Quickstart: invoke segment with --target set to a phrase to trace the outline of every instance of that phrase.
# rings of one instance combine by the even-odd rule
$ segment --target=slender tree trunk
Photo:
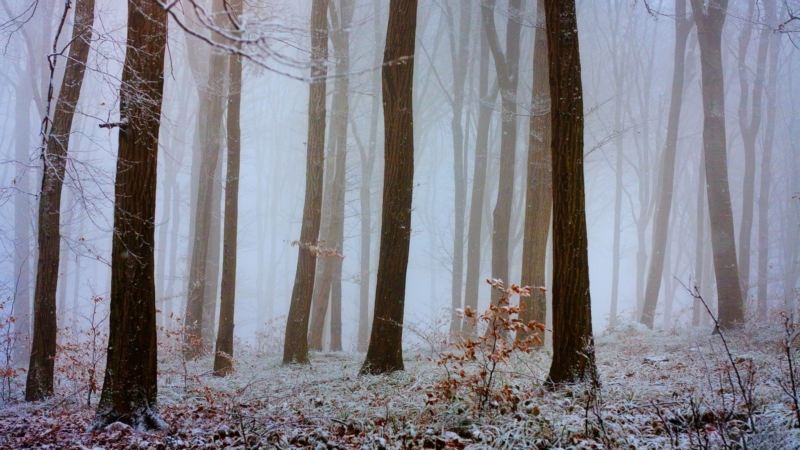
[[[365,361],[360,373],[375,374],[403,370],[402,341],[406,280],[411,234],[411,214],[414,171],[413,82],[417,8],[417,0],[391,0],[382,72],[384,109],[385,145],[385,162],[380,251],[376,289],[374,318],[370,341]]]
[[[242,60],[240,55],[232,54],[229,58],[229,78],[230,82],[227,100],[227,159],[225,197],[224,228],[219,329],[217,335],[214,364],[214,375],[225,376],[233,371],[233,352],[235,299],[237,263],[238,211],[239,182],[241,145],[240,119],[242,80]],[[230,1],[230,18],[238,22],[242,12],[242,0]]]
[[[222,140],[225,134],[221,131],[217,137],[219,156],[212,183],[211,211],[206,266],[205,286],[203,300],[203,318],[201,326],[201,334],[203,353],[209,353],[213,351],[215,340],[215,327],[217,316],[217,302],[220,285],[223,221],[222,215],[223,197],[223,175]],[[222,105],[220,111],[224,111],[225,98],[227,94],[223,92],[220,100]],[[227,77],[228,70],[226,68],[224,77]],[[223,116],[219,116],[221,125]]]
[[[492,243],[492,278],[503,280],[506,284],[510,283],[509,276],[509,240],[514,184],[514,169],[516,158],[517,118],[516,112],[517,108],[518,64],[520,50],[521,12],[522,0],[509,0],[508,10],[509,15],[506,38],[506,49],[505,54],[500,46],[494,21],[494,8],[497,0],[484,0],[482,8],[482,22],[486,31],[487,39],[494,61],[501,93],[502,112],[500,166],[500,178],[493,218]],[[497,301],[500,294],[496,291],[492,291],[493,302]]]
[[[553,234],[554,273],[552,294],[553,310],[553,359],[548,376],[548,384],[558,386],[590,379],[597,383],[592,330],[591,303],[589,284],[588,245],[585,210],[583,153],[584,138],[583,95],[576,10],[574,0],[545,0],[546,26],[548,37],[548,59],[549,63],[552,124]]]
[[[154,268],[154,231],[156,200],[158,138],[160,125],[166,43],[167,13],[156,0],[131,0],[128,5],[128,34],[120,97],[122,127],[119,133],[119,151],[115,187],[114,228],[112,252],[111,303],[107,360],[103,388],[93,429],[100,430],[109,423],[120,421],[142,429],[166,427],[157,410],[157,361]]]
[[[751,240],[753,224],[756,158],[756,140],[760,130],[762,114],[762,103],[766,62],[771,31],[768,26],[761,27],[756,65],[756,70],[751,93],[749,91],[749,81],[747,61],[747,55],[753,32],[753,22],[760,19],[753,14],[759,0],[750,0],[747,19],[743,23],[743,27],[738,40],[738,70],[740,89],[740,100],[738,110],[738,119],[743,141],[744,153],[744,173],[742,205],[742,218],[739,230],[738,263],[742,293],[745,301],[749,299],[750,279]]]
[[[702,0],[691,0],[694,18],[697,25],[700,48],[704,113],[704,129],[703,133],[704,153],[707,182],[708,207],[710,214],[712,248],[716,273],[719,323],[721,328],[728,329],[740,326],[744,320],[744,308],[739,279],[731,202],[729,189],[725,121],[724,94],[721,47],[721,37],[727,11],[728,0],[711,0],[705,7]]]
[[[765,321],[768,313],[769,255],[769,210],[772,175],[771,171],[773,146],[776,124],[778,68],[778,59],[780,51],[781,34],[773,33],[769,38],[769,76],[766,91],[766,119],[763,142],[758,206],[759,210],[758,247],[758,269],[757,308],[759,320]],[[770,24],[775,22],[775,0],[765,0],[765,15]]]
[[[209,75],[207,85],[201,88],[201,120],[199,138],[201,150],[200,155],[199,181],[195,213],[187,301],[184,320],[186,331],[184,337],[184,356],[192,360],[202,354],[208,343],[203,342],[203,325],[208,323],[203,314],[211,315],[213,324],[213,311],[205,311],[206,291],[209,285],[209,251],[215,240],[218,247],[219,241],[212,238],[214,209],[220,204],[215,199],[215,177],[220,157],[220,138],[223,110],[224,81],[226,56],[218,51],[213,51],[209,58]],[[218,15],[223,12],[222,0],[212,0],[212,12]]]
[[[473,174],[473,179],[467,240],[467,265],[465,285],[465,307],[477,312],[479,295],[482,235],[483,229],[483,209],[487,183],[488,151],[488,142],[492,111],[495,104],[498,90],[493,88],[491,95],[489,91],[489,62],[490,52],[484,27],[481,27],[479,73],[479,101]],[[475,336],[475,329],[469,321],[465,321],[462,332],[466,337]]]
[[[687,0],[677,0],[676,4],[675,31],[675,49],[673,67],[673,80],[666,140],[661,167],[661,172],[659,190],[655,212],[656,216],[654,221],[652,243],[652,255],[648,275],[643,309],[640,322],[652,328],[665,264],[665,253],[668,243],[670,215],[674,188],[675,166],[680,118],[683,101],[683,96],[685,73],[685,57],[688,37],[694,24],[687,12]]]
[[[27,163],[30,158],[31,144],[30,116],[31,112],[32,91],[27,81],[23,79],[17,84],[15,92],[15,165],[14,222],[14,271],[13,285],[14,299],[12,313],[15,318],[14,327],[14,346],[12,360],[21,367],[30,359],[31,319],[30,277],[34,253],[31,247],[30,224],[30,202],[29,198],[30,184]]]
[[[354,5],[352,0],[340,0],[338,8],[332,2],[330,8],[332,19],[331,43],[333,43],[337,77],[335,82],[331,116],[331,147],[333,148],[334,170],[328,174],[332,178],[329,214],[328,239],[327,246],[333,248],[340,254],[343,250],[343,236],[346,180],[349,103],[349,76],[350,66],[349,31],[352,21]],[[320,262],[322,274],[319,270],[312,302],[312,321],[309,331],[309,349],[322,350],[324,324],[328,302],[332,295],[331,289],[336,271],[341,274],[342,258],[337,256],[323,258]],[[333,318],[334,312],[331,298],[331,313]],[[335,313],[341,318],[341,310]],[[341,296],[337,301],[341,306]],[[342,329],[339,323],[339,334]]]
[[[377,153],[378,127],[381,99],[381,79],[379,71],[373,70],[371,77],[372,97],[370,121],[369,141],[367,147],[359,145],[361,166],[362,170],[360,192],[360,217],[361,232],[360,243],[359,312],[357,346],[357,352],[367,352],[370,329],[369,306],[369,296],[371,284],[372,212],[371,189],[373,172]],[[381,45],[382,40],[381,1],[377,0],[374,3],[374,37],[376,47]],[[373,66],[378,67],[381,63],[381,52],[376,48]],[[357,134],[354,129],[354,134],[357,139]]]
[[[79,99],[91,42],[94,17],[94,0],[77,0],[71,43],[63,80],[51,127],[46,136],[42,155],[43,173],[40,196],[38,222],[38,243],[39,253],[34,300],[33,340],[27,377],[25,397],[27,401],[39,400],[53,395],[53,383],[57,338],[56,294],[59,275],[61,196],[68,154],[68,147],[75,110]]]
[[[313,247],[318,244],[321,218],[321,206],[323,182],[325,125],[326,115],[326,88],[328,41],[328,23],[327,18],[328,0],[312,0],[311,25],[312,69],[309,102],[308,147],[306,173],[306,187],[303,216],[300,239],[298,243],[299,251],[298,261],[287,322],[283,358],[283,363],[308,363],[308,342],[307,338],[317,256]]]
[[[707,218],[707,214],[705,204],[705,163],[703,158],[701,158],[698,174],[698,178],[695,215],[696,219],[695,274],[695,288],[701,290],[704,285],[708,283],[704,278],[705,258],[704,252],[706,245],[705,233]],[[692,322],[693,326],[701,326],[701,318],[707,314],[699,298],[694,298],[693,303],[693,315]]]
[[[464,274],[464,241],[466,206],[466,184],[464,154],[465,156],[465,145],[463,121],[463,114],[467,67],[469,56],[469,36],[471,21],[472,2],[460,2],[458,37],[456,38],[452,17],[449,18],[450,41],[453,64],[453,93],[451,129],[453,143],[454,201],[453,264],[451,282],[451,301],[450,334],[454,336],[461,332],[461,321],[458,316],[457,310],[462,308],[462,298]]]
[[[549,74],[547,54],[547,34],[545,22],[544,0],[537,0],[537,18],[534,44],[533,67],[533,84],[531,100],[531,114],[529,130],[529,145],[525,213],[524,237],[521,282],[523,286],[541,287],[546,285],[545,273],[552,204],[551,129]],[[524,323],[533,320],[541,324],[545,324],[547,311],[545,290],[533,289],[526,308],[519,314]],[[542,345],[545,337],[540,335]],[[518,333],[518,338],[525,337]]]

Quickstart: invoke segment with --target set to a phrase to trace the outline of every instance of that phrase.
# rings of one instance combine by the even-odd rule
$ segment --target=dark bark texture
[[[55,106],[55,112],[42,155],[43,175],[39,203],[38,232],[38,245],[39,251],[34,302],[33,339],[27,376],[25,397],[27,401],[40,400],[53,394],[54,363],[56,354],[57,333],[56,295],[59,275],[61,196],[68,154],[68,148],[74,114],[80,94],[90,47],[94,17],[94,0],[78,0],[75,5],[74,22],[70,47],[59,97]]]
[[[119,133],[119,149],[115,188],[114,229],[112,249],[111,292],[108,351],[104,383],[95,421],[94,430],[117,420],[139,428],[161,428],[165,426],[157,411],[157,361],[154,268],[154,230],[156,199],[158,139],[164,79],[167,13],[156,0],[131,0],[128,4],[128,26],[126,58],[123,69],[120,99],[122,128]]]
[[[552,126],[553,233],[553,286],[552,290],[553,324],[553,358],[548,377],[548,383],[555,386],[593,379],[596,373],[589,284],[588,247],[585,207],[583,153],[584,119],[577,19],[574,0],[545,0],[546,24],[548,40]]]
[[[382,73],[384,109],[385,145],[385,159],[381,237],[373,324],[370,341],[365,361],[360,373],[369,374],[385,373],[404,369],[402,354],[402,337],[405,297],[406,279],[411,237],[411,213],[414,171],[413,111],[412,106],[417,7],[417,0],[391,0]]]

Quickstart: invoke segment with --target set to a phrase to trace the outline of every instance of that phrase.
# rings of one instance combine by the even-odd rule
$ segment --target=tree
[[[128,27],[126,51],[120,91],[120,127],[115,192],[108,350],[103,388],[93,428],[100,429],[107,424],[118,421],[142,428],[162,428],[166,425],[161,419],[157,410],[157,370],[156,315],[154,273],[154,235],[156,200],[158,139],[163,89],[167,18],[165,9],[155,0],[130,0],[128,4]]]
[[[549,77],[549,71],[547,55],[547,34],[545,26],[544,0],[537,0],[537,18],[534,44],[533,67],[533,84],[531,96],[531,112],[528,142],[528,166],[526,194],[522,268],[521,281],[523,286],[545,286],[546,251],[549,232],[552,205],[551,144],[551,127]],[[546,319],[546,300],[544,290],[533,289],[525,307],[520,314],[520,318],[526,323],[533,320],[544,325]],[[522,333],[518,333],[518,338],[524,337]]]
[[[217,240],[213,229],[214,211],[219,205],[215,191],[216,172],[219,166],[221,149],[221,128],[222,124],[226,60],[226,56],[219,49],[212,49],[209,57],[207,82],[201,89],[201,101],[199,130],[200,162],[197,197],[194,221],[195,228],[192,244],[188,291],[184,322],[186,326],[184,352],[187,358],[193,359],[202,354],[209,342],[204,342],[212,333],[202,334],[203,327],[213,326],[214,310],[206,311],[207,297],[212,294],[216,298],[215,283],[209,283],[217,258],[211,248]],[[212,12],[218,17],[224,12],[222,0],[212,0]],[[214,33],[214,41],[220,40],[218,33]],[[207,292],[210,287],[215,290]]]
[[[522,0],[509,0],[508,11],[509,16],[507,28],[505,53],[501,50],[496,30],[494,18],[495,0],[485,0],[482,5],[482,23],[486,31],[487,41],[494,60],[501,95],[502,113],[499,187],[493,217],[492,242],[492,277],[508,283],[509,269],[509,239],[513,197],[515,160],[517,129],[517,105],[518,63],[520,51],[521,14]],[[496,302],[500,295],[496,290],[492,290],[493,298]]]
[[[229,56],[229,76],[230,82],[227,101],[227,157],[223,249],[219,328],[217,335],[214,364],[214,375],[225,376],[233,370],[232,358],[234,349],[233,345],[236,280],[238,222],[238,203],[241,142],[240,120],[242,76],[242,60],[240,55],[233,54]],[[242,0],[231,0],[230,4],[230,20],[238,29],[238,22],[242,12]]]
[[[727,164],[724,95],[724,84],[722,67],[721,40],[722,31],[727,13],[728,0],[709,0],[705,5],[703,0],[691,0],[694,19],[697,27],[700,52],[704,117],[703,140],[708,206],[710,216],[712,251],[717,284],[717,289],[719,324],[721,328],[728,329],[741,325],[744,319],[744,308],[737,262],[732,210],[729,188]]]
[[[742,206],[742,218],[739,230],[738,257],[739,275],[743,296],[746,301],[749,296],[751,247],[754,210],[756,160],[756,140],[761,127],[766,63],[771,31],[767,26],[761,27],[752,92],[749,92],[749,72],[747,62],[747,56],[754,28],[753,22],[759,18],[754,15],[758,0],[751,0],[748,5],[748,13],[738,40],[738,72],[740,88],[740,99],[738,109],[738,119],[744,147],[744,172]],[[765,7],[774,9],[774,5],[769,6],[764,2]]]
[[[313,0],[311,15],[311,39],[312,55],[311,80],[309,98],[309,114],[306,177],[306,189],[300,239],[298,243],[299,255],[285,334],[283,363],[306,363],[308,359],[308,344],[307,335],[316,267],[316,249],[321,219],[321,206],[323,182],[324,142],[326,111],[326,85],[327,67],[325,63],[328,51],[328,23],[327,18],[328,0]]]
[[[56,297],[59,273],[61,196],[66,167],[72,124],[82,85],[91,42],[94,17],[94,0],[78,0],[75,5],[74,22],[70,47],[59,96],[56,103],[52,124],[46,134],[46,141],[42,151],[43,173],[39,204],[38,227],[38,244],[39,252],[34,300],[34,330],[25,393],[27,401],[40,400],[53,394],[54,361],[56,353],[57,331]]]
[[[332,29],[330,33],[334,51],[336,78],[334,85],[331,118],[329,147],[333,148],[332,156],[333,162],[331,171],[326,173],[332,180],[330,187],[331,195],[325,197],[330,199],[329,215],[323,218],[328,220],[325,239],[326,245],[336,250],[337,254],[321,259],[317,273],[312,302],[312,320],[309,330],[309,349],[322,350],[324,323],[330,298],[332,350],[341,350],[341,282],[343,238],[344,228],[348,125],[349,107],[350,31],[355,3],[351,0],[340,0],[337,8],[336,2],[330,3],[331,21]],[[338,272],[338,289],[333,289],[336,284]]]
[[[652,329],[664,269],[665,255],[669,233],[669,222],[674,188],[675,166],[680,118],[683,101],[683,96],[685,73],[685,57],[688,38],[693,25],[692,21],[687,14],[687,0],[677,0],[675,18],[675,47],[673,67],[673,78],[666,139],[661,168],[660,184],[655,213],[652,243],[652,257],[648,274],[644,303],[640,321]]]
[[[414,171],[413,83],[416,30],[417,0],[391,0],[382,72],[384,108],[385,154],[383,201],[381,235],[373,324],[370,341],[365,361],[361,369],[362,374],[376,374],[403,370],[402,347],[402,336],[406,281],[411,232],[411,213]]]
[[[552,294],[553,316],[553,358],[548,377],[548,383],[557,386],[594,378],[596,374],[591,316],[591,301],[589,287],[588,244],[585,211],[583,160],[584,129],[583,98],[576,9],[574,0],[545,0],[546,25],[548,42],[552,128],[553,232],[553,281]]]

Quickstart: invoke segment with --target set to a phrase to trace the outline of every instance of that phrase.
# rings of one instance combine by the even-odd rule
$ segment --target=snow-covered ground
[[[781,328],[761,328],[726,336],[732,352],[730,360],[719,336],[712,336],[708,330],[651,331],[627,324],[596,338],[596,354],[601,386],[595,390],[588,384],[552,392],[541,387],[549,364],[548,350],[519,355],[504,366],[492,386],[498,400],[479,409],[469,388],[460,389],[447,399],[436,386],[447,375],[433,349],[407,350],[406,371],[384,376],[358,376],[363,354],[350,353],[316,353],[308,366],[281,366],[279,355],[257,355],[253,349],[237,355],[237,374],[223,379],[210,376],[210,357],[187,365],[185,373],[179,361],[162,362],[159,407],[169,429],[148,433],[114,423],[101,433],[87,433],[95,409],[85,406],[85,395],[59,396],[43,404],[7,403],[0,408],[0,448],[367,448],[510,448],[730,448],[777,449],[800,448],[800,434],[784,344],[786,335]]]

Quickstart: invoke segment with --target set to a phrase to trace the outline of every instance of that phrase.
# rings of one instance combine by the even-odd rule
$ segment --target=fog
[[[586,126],[584,162],[593,327],[598,335],[608,328],[613,292],[617,298],[618,323],[638,320],[652,249],[653,220],[665,141],[672,83],[675,31],[673,2],[614,0],[602,1],[577,1]],[[235,336],[249,341],[269,327],[283,331],[295,277],[304,198],[308,115],[310,1],[253,2],[244,8],[248,36],[262,40],[258,46],[244,47]],[[448,329],[451,309],[457,177],[465,182],[465,223],[474,214],[483,214],[480,279],[491,278],[491,226],[500,175],[501,103],[496,99],[488,134],[488,168],[484,203],[480,211],[470,211],[479,106],[480,3],[472,1],[467,35],[458,30],[464,0],[436,0],[419,3],[414,78],[414,126],[415,167],[411,243],[404,311],[408,327]],[[749,1],[731,1],[722,38],[728,168],[737,250],[746,202],[757,211],[752,226],[746,318],[755,321],[759,283],[767,283],[768,310],[795,309],[797,296],[800,169],[800,62],[793,22],[778,32],[777,22],[748,11]],[[40,132],[48,105],[47,86],[53,86],[56,101],[73,17],[68,13],[59,41],[52,43],[64,10],[62,2],[13,0],[1,3],[3,48],[0,69],[0,295],[6,302],[2,314],[31,311],[35,280],[37,207],[42,169]],[[61,219],[61,244],[57,302],[60,327],[75,327],[90,312],[93,296],[109,302],[114,183],[119,128],[100,126],[119,122],[119,88],[126,37],[124,2],[98,0],[87,70],[71,133]],[[158,320],[161,325],[184,315],[191,258],[200,152],[201,81],[208,76],[210,53],[228,54],[191,34],[210,36],[186,2],[170,15],[159,147],[155,253]],[[370,300],[375,292],[383,179],[383,112],[371,106],[380,92],[380,74],[388,1],[356,0],[350,28],[349,107],[341,282],[343,348],[357,349],[360,284],[369,283]],[[684,288],[698,284],[711,306],[715,305],[707,208],[697,206],[703,143],[703,111],[698,38],[694,27],[687,41],[685,81],[666,254],[655,326],[668,329],[692,326],[693,295]],[[520,21],[516,156],[511,205],[508,282],[520,283],[530,114],[542,113],[531,101],[536,2],[524,1]],[[739,117],[740,102],[770,71],[757,67],[759,34],[765,28],[778,39],[776,83],[774,103],[763,94],[763,115],[756,143],[754,198],[745,196],[746,159]],[[468,52],[462,125],[464,142],[462,175],[455,177],[452,126],[456,50],[464,39]],[[218,301],[223,203],[217,193],[212,227],[211,283]],[[366,181],[371,207],[368,225],[371,236],[369,279],[361,279],[362,186]],[[774,104],[774,135],[768,192],[760,191],[766,118]],[[494,13],[498,36],[504,48],[508,21],[507,1],[500,1]],[[759,233],[766,233],[769,253],[766,281],[758,276]],[[328,69],[328,125],[337,76],[332,57]],[[221,155],[213,184],[223,192],[225,160]],[[489,307],[490,287],[480,283],[479,311]],[[372,151],[375,160],[372,178],[365,181],[364,164]],[[758,222],[759,202],[768,202],[768,223]],[[619,209],[619,243],[615,250],[615,208]],[[497,76],[490,57],[488,74],[491,88]],[[379,112],[376,135],[370,135],[373,112]],[[791,0],[778,13],[797,10],[799,4]],[[740,58],[740,40],[746,39],[747,56]],[[752,25],[751,37],[742,38],[742,29]],[[51,82],[48,54],[56,64]],[[704,267],[705,277],[698,280],[697,268]],[[746,122],[752,114],[751,106],[745,106]],[[707,255],[698,262],[697,248]]]

